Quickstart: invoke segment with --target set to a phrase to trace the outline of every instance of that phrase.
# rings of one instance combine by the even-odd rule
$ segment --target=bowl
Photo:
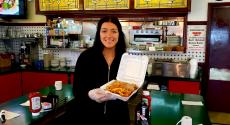
[[[26,65],[25,64],[21,64],[20,66],[22,69],[26,68]]]
[[[51,67],[55,68],[59,67],[59,60],[55,59],[54,59],[52,60],[51,61]]]

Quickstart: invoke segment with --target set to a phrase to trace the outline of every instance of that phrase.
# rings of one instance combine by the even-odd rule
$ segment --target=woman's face
[[[114,48],[118,41],[119,36],[119,32],[117,26],[111,22],[104,22],[101,27],[100,32],[100,38],[105,48]]]

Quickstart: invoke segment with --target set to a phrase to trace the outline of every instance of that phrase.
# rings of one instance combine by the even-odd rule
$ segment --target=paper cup
[[[57,90],[61,90],[62,88],[62,81],[55,81],[55,89]]]

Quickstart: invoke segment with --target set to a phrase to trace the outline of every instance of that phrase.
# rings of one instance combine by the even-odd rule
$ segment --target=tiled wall
[[[148,55],[150,58],[155,59],[172,59],[184,61],[190,58],[196,58],[199,62],[203,63],[205,60],[205,52],[191,52],[187,51],[186,53],[180,52],[131,52],[132,54],[143,55]],[[59,58],[64,57],[67,59],[71,60],[70,65],[74,66],[81,51],[77,51],[72,49],[44,49],[46,42],[46,38],[44,37],[41,43],[39,43],[37,48],[32,48],[31,47],[32,51],[38,51],[37,52],[33,52],[39,56],[38,57],[37,59],[43,59],[43,53],[50,52],[48,53],[53,53],[55,57]],[[0,34],[3,34],[6,30],[8,28],[12,29],[13,32],[14,30],[14,37],[17,37],[18,32],[20,32],[24,35],[27,34],[39,33],[43,36],[47,35],[46,34],[46,27],[44,26],[0,26]],[[0,52],[2,53],[8,51],[6,50],[16,53],[16,56],[19,52],[21,43],[26,41],[26,39],[15,39],[3,42],[3,40],[1,39],[0,42]],[[94,34],[96,31],[96,22],[91,21],[93,22],[85,22],[83,25],[83,34],[85,34],[89,35],[92,39],[94,38]],[[126,36],[128,42],[129,34],[129,26],[134,24],[126,23],[122,23],[123,30]],[[1,35],[0,38],[1,38],[3,37]],[[7,47],[11,47],[12,48],[7,48]],[[149,24],[144,24],[147,25]]]

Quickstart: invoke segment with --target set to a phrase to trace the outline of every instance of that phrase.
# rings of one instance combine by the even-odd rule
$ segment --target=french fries
[[[127,97],[131,95],[133,91],[137,89],[138,87],[135,85],[137,84],[124,82],[116,80],[114,82],[107,86],[106,85],[106,90],[111,92],[114,93],[118,94],[122,96]]]

